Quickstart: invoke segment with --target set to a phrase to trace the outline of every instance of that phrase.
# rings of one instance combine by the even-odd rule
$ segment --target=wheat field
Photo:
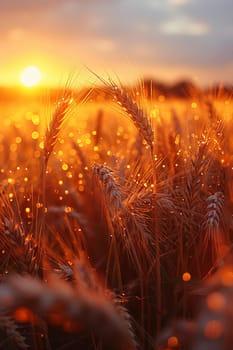
[[[85,95],[66,89],[51,103],[38,102],[34,105],[9,102],[1,105],[2,127],[0,134],[0,311],[0,349],[36,349],[157,350],[187,349],[198,350],[231,350],[233,341],[233,261],[232,254],[233,232],[233,145],[232,130],[233,116],[231,96],[218,90],[197,95],[187,93],[186,99],[170,98],[147,91],[143,85],[129,89],[109,79],[93,93],[92,89]]]

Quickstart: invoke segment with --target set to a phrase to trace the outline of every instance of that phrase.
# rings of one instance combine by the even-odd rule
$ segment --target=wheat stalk
[[[49,124],[46,130],[44,143],[42,164],[41,165],[41,199],[42,204],[41,219],[41,227],[37,230],[36,234],[36,238],[38,246],[38,253],[36,257],[37,263],[40,266],[41,258],[41,246],[42,236],[45,232],[45,213],[47,209],[46,188],[46,175],[48,162],[49,158],[53,151],[56,144],[61,127],[65,119],[67,113],[73,100],[68,93],[65,93],[63,98],[58,102]]]
[[[131,119],[135,125],[139,132],[145,140],[150,148],[150,158],[152,166],[153,188],[153,193],[156,194],[157,190],[157,179],[155,159],[156,150],[156,146],[154,140],[154,131],[148,117],[144,112],[132,98],[124,88],[120,89],[111,79],[108,85],[117,103],[120,104],[123,109]],[[157,295],[157,331],[159,332],[160,329],[161,319],[162,295],[161,292],[161,274],[160,251],[160,237],[158,223],[156,219],[154,221],[154,236],[156,261],[156,273]],[[158,208],[154,207],[154,218],[158,217],[157,216],[157,209]]]

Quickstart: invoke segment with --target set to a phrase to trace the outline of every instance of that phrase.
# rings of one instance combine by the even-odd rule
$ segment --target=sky
[[[181,79],[188,79],[198,84],[207,85],[217,82],[233,83],[233,0],[227,0],[48,0],[0,0],[0,33],[1,37],[0,52],[0,85],[10,84],[17,84],[21,70],[28,65],[37,65],[42,71],[42,83],[54,85],[60,84],[72,75],[77,76],[77,80],[85,84],[91,79],[89,69],[100,75],[118,76],[120,80],[129,82],[134,79],[147,77],[168,82],[174,82]]]

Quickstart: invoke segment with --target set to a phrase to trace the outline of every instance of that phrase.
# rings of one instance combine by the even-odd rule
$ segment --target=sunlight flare
[[[25,86],[26,87],[31,87],[35,86],[39,84],[41,80],[41,73],[38,67],[34,66],[29,66],[25,68],[24,68],[22,72],[21,71],[20,80],[21,84]]]

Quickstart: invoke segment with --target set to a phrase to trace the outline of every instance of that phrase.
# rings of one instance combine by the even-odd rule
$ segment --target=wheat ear
[[[124,111],[126,111],[129,116],[134,123],[138,130],[145,140],[150,147],[153,148],[154,140],[154,132],[148,117],[143,110],[139,107],[137,103],[133,101],[131,96],[129,95],[125,89],[120,89],[116,84],[112,83],[111,86],[111,90],[117,103],[120,104]]]
[[[218,258],[220,253],[221,248],[226,242],[226,235],[223,230],[221,226],[222,222],[221,221],[223,212],[224,202],[224,196],[222,192],[217,192],[207,197],[207,210],[203,227],[205,231],[203,242],[203,253],[206,253],[208,247],[211,249],[212,257],[214,261]]]
[[[117,213],[123,209],[122,194],[122,190],[121,192],[120,187],[115,180],[113,170],[108,167],[103,165],[99,165],[95,164],[93,167],[93,170],[95,175],[102,185],[105,195],[106,201],[107,199],[108,209],[112,219],[113,218],[114,218]]]
[[[122,317],[114,306],[113,301],[103,294],[88,289],[78,285],[75,289],[69,283],[61,281],[53,276],[51,280],[47,283],[42,282],[41,280],[29,277],[13,276],[8,280],[0,285],[0,311],[4,314],[9,314],[21,308],[27,308],[40,317],[48,321],[49,323],[64,326],[68,323],[73,331],[78,331],[77,328],[80,323],[92,331],[113,349],[120,350],[126,349],[131,350],[136,350],[135,342],[132,338],[127,326],[129,321]]]
[[[0,193],[0,200],[2,203],[2,207],[0,211],[0,235],[1,243],[8,253],[11,258],[17,263],[18,267],[22,268],[24,272],[27,272],[33,274],[37,268],[36,263],[37,265],[36,257],[38,248],[35,240],[32,234],[27,234],[24,229],[23,225],[18,220],[14,212],[8,197],[5,193]]]
[[[45,164],[47,165],[48,160],[52,152],[57,141],[58,135],[68,110],[73,100],[69,95],[65,96],[59,101],[50,121],[50,122],[46,130],[45,136],[44,149]]]
[[[29,346],[28,346],[25,341],[27,339],[22,335],[21,334],[14,319],[12,317],[6,316],[1,316],[0,319],[0,328],[4,329],[4,330],[9,338],[11,338],[17,346],[19,348],[23,350],[25,350],[29,349]]]

